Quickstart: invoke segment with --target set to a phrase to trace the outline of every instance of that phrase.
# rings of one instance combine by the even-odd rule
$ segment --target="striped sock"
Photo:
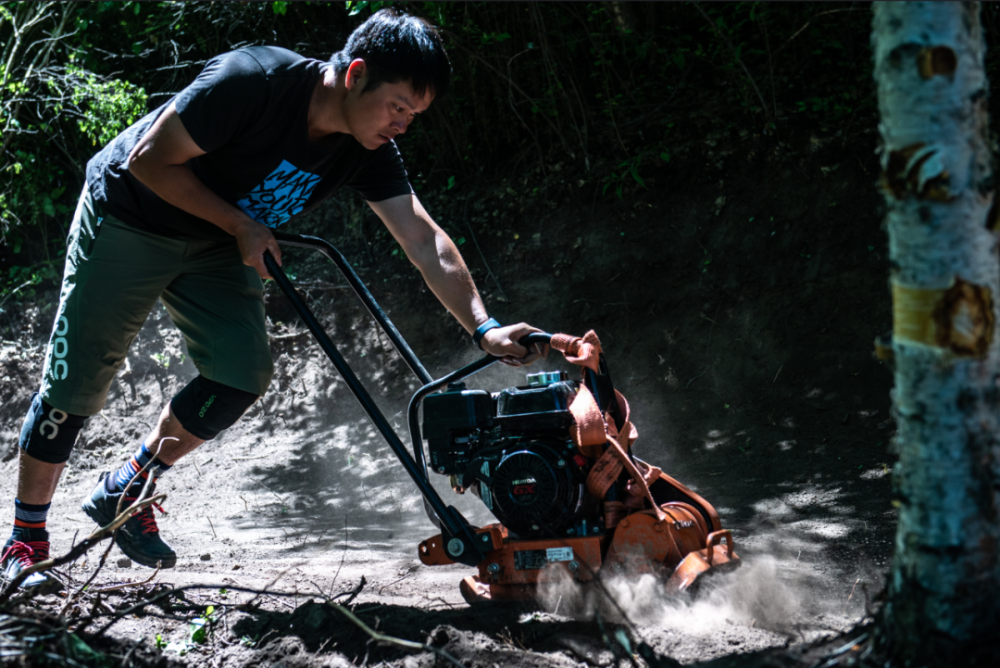
[[[139,449],[113,476],[113,491],[123,492],[129,483],[143,467],[153,459],[153,455],[144,442]],[[172,467],[156,459],[151,467],[140,475],[140,480],[146,481],[150,472],[154,472],[154,478],[158,478]]]
[[[51,506],[51,503],[43,504],[28,504],[16,499],[15,500],[15,516],[14,523],[15,531],[19,529],[25,530],[34,529],[46,529],[47,514]]]

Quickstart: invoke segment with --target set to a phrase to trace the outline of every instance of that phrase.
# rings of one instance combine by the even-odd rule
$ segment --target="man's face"
[[[434,99],[434,94],[428,89],[422,97],[416,95],[409,81],[393,83],[383,83],[374,90],[361,94],[367,82],[367,75],[363,67],[357,68],[358,63],[363,65],[363,61],[355,61],[348,72],[348,94],[344,104],[346,118],[351,133],[366,149],[373,150],[404,133],[417,114],[426,110]]]

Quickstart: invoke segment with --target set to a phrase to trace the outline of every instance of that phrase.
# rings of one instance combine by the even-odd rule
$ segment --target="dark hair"
[[[352,32],[342,50],[332,55],[330,60],[338,72],[345,71],[353,60],[360,58],[365,61],[368,72],[368,81],[361,94],[375,89],[383,83],[395,83],[409,79],[416,95],[422,96],[429,87],[437,99],[444,98],[450,84],[451,68],[442,40],[437,28],[423,19],[405,14],[393,8],[386,8],[377,12]]]

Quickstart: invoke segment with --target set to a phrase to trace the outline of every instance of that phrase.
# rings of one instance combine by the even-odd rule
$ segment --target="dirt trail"
[[[864,616],[866,600],[880,588],[890,558],[894,518],[889,501],[890,374],[871,358],[871,340],[890,324],[878,201],[871,187],[871,163],[809,137],[799,146],[773,145],[748,161],[746,146],[705,163],[694,147],[628,199],[592,203],[555,200],[524,218],[517,239],[486,236],[462,249],[497,318],[578,334],[594,327],[604,343],[616,385],[629,399],[640,435],[636,451],[709,499],[733,533],[746,565],[694,602],[649,599],[651,587],[622,582],[613,587],[647,643],[683,664],[813,639],[845,629]],[[488,611],[468,609],[457,590],[467,567],[422,567],[415,545],[437,531],[424,516],[419,495],[388,448],[272,285],[267,296],[277,374],[271,391],[239,424],[174,467],[160,483],[169,496],[160,527],[180,556],[176,570],[159,575],[160,582],[260,587],[280,577],[276,588],[301,591],[300,599],[269,600],[260,613],[228,613],[209,646],[196,648],[176,660],[219,665],[264,665],[283,657],[290,666],[388,661],[427,665],[434,657],[376,646],[329,610],[309,602],[311,594],[347,591],[366,578],[355,609],[366,623],[399,637],[422,641],[442,624],[433,640],[469,665],[606,665],[614,661],[591,615],[593,608],[573,586],[551,587],[537,607],[502,606]],[[157,309],[142,330],[103,414],[90,419],[58,489],[49,523],[57,555],[92,527],[78,507],[102,472],[118,465],[133,449],[162,406],[195,372],[162,307]],[[416,383],[331,266],[291,250],[288,258],[316,311],[405,441],[405,404]],[[397,258],[387,258],[358,269],[435,377],[477,357],[464,334]],[[0,497],[14,498],[17,432],[38,372],[52,309],[28,305],[3,340],[0,421]],[[116,624],[114,637],[182,640],[190,633],[185,623],[142,616]],[[494,390],[522,383],[524,371],[497,367],[477,375],[469,385]],[[118,567],[115,549],[104,581],[140,580],[149,574],[143,567]],[[487,211],[518,212],[500,189],[478,194]],[[474,499],[459,497],[454,503],[474,523],[493,519]],[[192,601],[231,603],[248,597],[216,590],[189,595]],[[427,196],[428,208],[454,228],[447,203]],[[96,564],[95,554],[70,572],[82,579]],[[321,218],[309,230],[338,241]],[[533,370],[570,368],[553,357]],[[450,503],[454,496],[442,478],[437,487]]]

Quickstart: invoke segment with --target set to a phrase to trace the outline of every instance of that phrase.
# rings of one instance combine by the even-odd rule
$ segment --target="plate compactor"
[[[525,385],[494,392],[467,388],[462,380],[499,360],[490,354],[435,381],[428,373],[341,253],[321,238],[275,232],[280,244],[320,250],[336,265],[422,385],[410,401],[407,414],[412,447],[409,452],[271,255],[264,253],[267,268],[422,493],[428,517],[442,532],[420,543],[418,556],[425,565],[464,564],[478,568],[478,573],[462,579],[460,591],[469,604],[495,600],[524,600],[534,598],[540,584],[571,579],[583,583],[611,574],[655,574],[663,580],[666,593],[690,590],[707,574],[739,566],[730,530],[723,529],[717,511],[698,494],[633,454],[632,446],[637,437],[626,399],[615,390],[596,334],[591,331],[581,338],[560,334],[534,333],[519,341],[524,346],[545,342],[580,368],[580,379],[570,379],[564,371],[529,373]],[[476,528],[452,506],[447,506],[430,483],[423,440],[427,441],[430,470],[449,478],[455,492],[476,494],[499,522]]]

